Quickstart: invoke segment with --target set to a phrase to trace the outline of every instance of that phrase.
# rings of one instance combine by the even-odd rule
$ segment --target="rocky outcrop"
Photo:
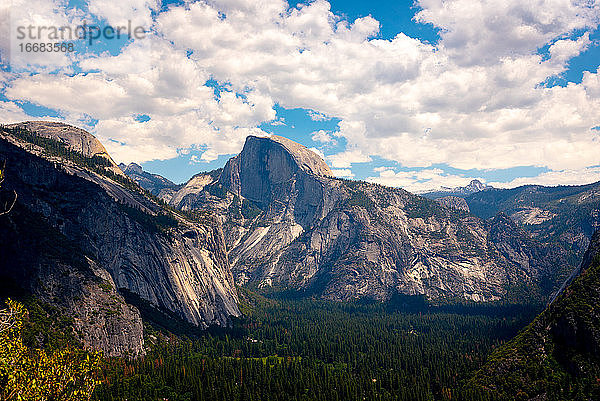
[[[555,272],[558,266],[568,264],[560,252],[542,258],[540,263],[534,261],[545,249],[528,235],[514,226],[495,225],[477,218],[460,209],[443,207],[438,203],[401,190],[367,183],[332,178],[325,163],[315,154],[297,144],[292,146],[278,137],[261,138],[249,136],[241,153],[228,162],[219,178],[188,192],[184,200],[171,204],[188,209],[209,209],[220,215],[224,225],[225,237],[236,283],[289,288],[333,299],[341,300],[365,297],[384,300],[396,294],[425,294],[429,299],[455,298],[484,301],[506,298],[517,285],[525,283],[535,287]],[[492,234],[495,226],[509,233],[506,237]],[[514,237],[524,238],[520,243]]]
[[[59,309],[64,316],[72,319],[74,332],[85,348],[100,350],[106,356],[139,356],[144,354],[143,327],[139,312],[136,308],[126,304],[122,296],[118,293],[110,275],[84,254],[77,244],[71,241],[49,224],[43,216],[26,208],[19,201],[10,213],[0,217],[0,241],[4,244],[0,248],[0,279],[3,283],[2,288],[9,288],[7,296],[19,289]]]
[[[205,188],[210,185],[216,183],[221,173],[222,169],[219,169],[212,172],[196,174],[184,185],[166,199],[171,205],[175,205],[183,210],[190,210],[195,201],[196,196],[204,196],[206,193]]]
[[[6,160],[5,189],[18,192],[18,204],[24,214],[39,216],[39,220],[26,227],[34,229],[42,223],[74,247],[68,251],[89,261],[83,270],[93,272],[89,277],[93,281],[99,277],[113,289],[105,293],[109,297],[122,287],[161,309],[172,312],[188,322],[204,327],[212,324],[227,325],[231,316],[238,316],[237,297],[227,257],[223,234],[219,221],[206,215],[202,221],[193,221],[169,213],[146,197],[129,181],[117,181],[65,159],[60,162],[47,160],[36,154],[43,154],[43,149],[34,149],[4,131],[0,144],[0,152]],[[136,326],[131,324],[125,329],[126,319],[116,326],[108,321],[100,331],[86,330],[92,337],[90,344],[119,344],[119,329],[124,333],[131,332]],[[57,278],[62,270],[55,270],[52,263],[43,263],[34,258],[26,267]],[[92,312],[82,314],[78,318],[83,326],[98,322]],[[72,293],[85,292],[86,282],[73,278]],[[88,304],[102,303],[103,292],[91,291]],[[120,316],[134,318],[135,312],[128,312],[120,306],[111,316],[116,319]],[[11,272],[12,259],[1,258],[1,270]],[[29,231],[20,226],[27,224],[15,218],[13,224],[20,229],[21,236],[26,238]],[[125,352],[116,346],[110,352],[119,353]],[[40,257],[46,257],[42,248]]]
[[[334,205],[341,195],[331,187],[341,188],[342,184],[330,178],[331,172],[323,160],[311,151],[287,139],[275,136],[267,138],[249,136],[243,150],[237,157],[230,159],[223,170],[197,175],[171,198],[171,205],[184,209],[209,209],[220,215],[223,222],[230,260],[240,283],[244,283],[254,276],[255,266],[265,266],[265,261],[275,259],[279,251],[287,246],[309,227],[322,218]]]
[[[451,209],[462,210],[467,212],[471,212],[468,205],[464,198],[453,196],[447,196],[435,199],[439,204],[447,208]]]
[[[317,212],[321,205],[314,203],[322,201],[323,195],[320,177],[331,177],[332,173],[324,161],[314,153],[298,144],[284,138],[273,136],[266,138],[249,136],[241,153],[228,161],[219,179],[219,183],[235,194],[254,202],[264,209],[269,209],[270,214],[281,214],[282,209],[294,214],[294,218],[300,224],[309,224],[318,217]]]
[[[21,123],[10,124],[5,127],[10,128],[20,128],[33,133],[38,136],[55,140],[64,144],[70,149],[80,153],[87,158],[98,157],[106,159],[109,163],[108,169],[118,175],[123,175],[121,170],[112,159],[104,147],[94,136],[82,129],[69,125],[58,122],[44,121],[29,121]]]

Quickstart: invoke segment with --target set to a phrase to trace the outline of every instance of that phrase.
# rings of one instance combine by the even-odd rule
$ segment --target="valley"
[[[551,399],[557,387],[565,397],[594,394],[597,388],[587,379],[598,366],[589,349],[565,340],[584,327],[585,343],[595,345],[597,324],[594,300],[578,300],[594,291],[599,201],[598,183],[576,187],[520,187],[506,191],[475,184],[464,190],[454,188],[452,194],[416,195],[402,189],[334,177],[324,160],[308,149],[283,137],[248,137],[241,152],[220,169],[196,174],[180,186],[135,164],[117,165],[93,135],[68,125],[48,122],[28,122],[0,127],[0,152],[4,161],[2,196],[18,195],[14,207],[0,218],[2,298],[13,297],[35,312],[26,320],[23,333],[27,347],[74,347],[104,352],[93,400],[363,400],[508,400],[521,379],[525,400],[543,394]],[[515,364],[511,354],[542,358],[522,347],[540,347],[532,330],[539,325],[553,327],[543,340],[562,342],[549,353],[567,347],[568,361],[553,355],[543,373],[560,379],[545,379],[527,389],[528,365]],[[495,382],[509,370],[514,377],[508,384]],[[584,359],[583,367],[572,367]]]

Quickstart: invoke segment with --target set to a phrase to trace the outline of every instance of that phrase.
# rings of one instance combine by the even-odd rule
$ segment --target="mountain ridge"
[[[469,214],[463,204],[456,207],[445,206],[402,190],[363,182],[338,179],[325,174],[315,174],[295,157],[289,155],[289,148],[268,137],[248,137],[240,154],[230,159],[222,171],[197,175],[178,191],[182,196],[166,199],[174,207],[189,210],[210,210],[222,218],[228,251],[236,283],[240,285],[293,288],[340,300],[366,296],[384,300],[399,292],[405,294],[424,294],[435,299],[447,296],[488,301],[505,296],[507,286],[517,285],[519,275],[527,282],[547,281],[556,273],[562,278],[566,272],[552,272],[555,264],[549,256],[542,257],[544,268],[531,259],[535,255],[554,253],[556,260],[564,260],[563,251],[546,249],[514,226],[501,226],[517,233],[525,242],[511,240],[511,244],[494,243],[490,233],[491,225]],[[510,241],[511,235],[495,237],[500,241]],[[318,156],[312,155],[318,166],[325,164]]]
[[[1,232],[9,245],[11,238],[37,243],[47,236],[61,238],[74,246],[70,256],[51,246],[29,256],[23,254],[19,247],[3,249],[10,253],[0,258],[0,275],[20,278],[17,283],[40,298],[52,300],[53,288],[69,295],[63,306],[65,311],[75,315],[87,333],[99,333],[85,345],[102,349],[108,355],[119,355],[125,352],[137,355],[144,354],[141,318],[134,308],[127,306],[119,292],[124,288],[159,308],[173,313],[192,324],[205,327],[213,324],[227,326],[231,316],[239,316],[238,301],[224,245],[223,233],[219,221],[210,215],[200,216],[194,220],[167,208],[126,177],[112,173],[112,165],[93,156],[89,158],[70,150],[52,138],[41,137],[19,127],[2,127],[0,134],[0,150],[6,162],[4,190],[17,192],[17,209],[23,212],[1,216],[7,224],[3,224]],[[100,309],[101,304],[85,303],[87,299],[105,295],[114,295],[114,300],[121,310],[131,310],[124,315],[111,307]],[[86,273],[82,275],[69,268],[72,254],[82,259],[78,263]],[[118,338],[120,332],[128,333],[128,327],[138,327],[128,342]],[[22,229],[27,224],[36,227],[46,227],[48,234]],[[70,281],[60,281],[61,274],[72,271],[74,276]],[[53,277],[51,286],[42,285],[41,277]],[[20,277],[14,266],[29,274]],[[33,222],[26,223],[28,216],[35,216]],[[100,317],[104,328],[98,332]],[[123,319],[128,313],[131,320]],[[124,348],[121,344],[131,344]]]
[[[488,190],[493,188],[493,187],[483,183],[477,179],[473,179],[467,186],[450,188],[448,187],[442,187],[441,189],[422,192],[417,193],[420,195],[434,200],[439,198],[451,196],[454,197],[463,197],[479,192]]]

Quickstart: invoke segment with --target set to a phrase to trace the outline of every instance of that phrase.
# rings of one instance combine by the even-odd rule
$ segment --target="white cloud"
[[[449,174],[445,174],[441,169],[427,169],[421,170],[396,172],[388,169],[375,170],[379,172],[379,176],[370,177],[366,180],[387,186],[400,187],[412,192],[418,193],[420,192],[439,189],[443,187],[451,188],[464,186],[468,185],[473,178]],[[485,180],[478,178],[483,183]]]
[[[11,0],[0,6],[0,12],[3,16],[3,35],[0,35],[0,47],[5,55],[10,48],[10,64],[12,71],[31,71],[42,72],[63,71],[68,73],[72,71],[72,65],[74,58],[73,54],[69,52],[26,51],[27,44],[38,44],[48,42],[49,27],[60,27],[64,26],[75,27],[82,22],[82,13],[76,9],[65,9],[63,0]],[[6,21],[7,16],[10,23],[7,30]]]
[[[24,100],[63,111],[69,121],[81,121],[91,118],[99,120],[94,131],[117,160],[141,162],[154,159],[165,159],[176,157],[180,149],[200,145],[206,146],[208,150],[202,155],[202,160],[214,160],[221,154],[237,153],[248,134],[265,134],[255,126],[263,121],[275,119],[272,99],[250,89],[241,97],[232,92],[223,91],[216,99],[212,89],[204,85],[209,76],[183,54],[172,50],[162,41],[157,39],[149,46],[135,43],[126,48],[120,55],[103,57],[86,60],[82,65],[101,72],[75,76],[57,75],[45,75],[23,76],[12,80],[5,92],[8,98]],[[141,60],[139,53],[152,60],[148,68],[138,72],[132,65]],[[141,114],[149,115],[150,120],[142,123],[135,121],[134,117]],[[136,73],[122,73],[132,70]],[[148,53],[141,51],[151,49]]]
[[[503,188],[513,188],[518,186],[531,184],[548,186],[565,185],[581,185],[588,184],[600,181],[600,167],[596,166],[577,170],[567,170],[546,172],[534,177],[521,177],[513,180],[507,183],[497,182],[491,183],[492,186]]]
[[[350,169],[332,169],[332,174],[333,172],[334,176],[342,178],[354,178],[355,175],[354,175]]]
[[[318,130],[320,131],[316,131],[311,134],[311,138],[313,141],[322,143],[326,144],[330,144],[335,142],[330,132],[322,130]]]
[[[333,155],[327,156],[326,160],[330,163],[332,167],[337,168],[350,168],[353,163],[362,163],[371,162],[372,158],[364,154],[360,150],[356,149],[354,150],[349,150]]]
[[[321,113],[317,112],[313,110],[308,110],[308,113],[312,121],[327,121],[331,119],[331,118]]]
[[[270,125],[277,126],[285,126],[286,124],[285,119],[283,118],[279,118],[275,120],[269,122]]]
[[[133,44],[117,57],[105,55],[82,63],[83,68],[101,72],[72,76],[24,76],[10,81],[6,96],[58,109],[70,120],[93,117],[101,120],[96,132],[106,140],[110,138],[126,144],[114,147],[121,157],[136,160],[172,157],[180,149],[200,145],[206,146],[205,159],[239,151],[245,135],[257,131],[258,124],[275,120],[274,103],[290,108],[307,108],[312,119],[335,117],[341,120],[335,136],[344,137],[349,145],[346,151],[326,158],[334,168],[343,170],[358,162],[369,162],[374,155],[396,161],[407,167],[425,167],[444,163],[461,169],[493,169],[527,165],[547,167],[555,171],[578,170],[598,164],[599,134],[589,129],[600,124],[600,88],[598,71],[585,73],[581,84],[549,88],[539,84],[566,71],[570,59],[591,45],[589,33],[598,26],[600,3],[563,0],[542,0],[526,3],[519,0],[496,1],[452,0],[420,0],[417,20],[441,28],[441,41],[433,46],[400,33],[392,40],[374,39],[380,24],[370,16],[347,22],[332,13],[329,3],[319,0],[290,9],[284,1],[217,0],[172,7],[151,22],[157,34],[144,45]],[[156,3],[142,0],[126,0],[123,15],[148,19]],[[215,99],[211,89],[202,85],[210,78],[224,84],[233,92],[221,91],[221,99]],[[101,8],[103,0],[94,0],[94,11],[110,19],[119,17],[111,7]],[[151,121],[139,124],[131,118],[137,114],[149,114]],[[376,177],[397,182],[410,179],[402,176]],[[548,44],[547,57],[537,51]]]
[[[588,29],[596,26],[600,17],[598,2],[562,0],[539,0],[526,2],[515,0],[498,1],[492,0],[451,0],[447,1],[427,0],[419,0],[419,6],[423,9],[416,16],[417,20],[424,23],[430,23],[442,29],[441,33],[443,49],[461,65],[487,65],[494,64],[505,58],[528,57],[532,52],[558,37],[572,32],[577,29]]]
[[[142,27],[147,30],[151,27],[153,23],[152,12],[158,10],[160,5],[160,0],[121,0],[117,1],[111,0],[87,0],[89,12],[98,17],[105,20],[115,28],[121,26],[126,28],[130,22],[132,27]]]
[[[0,101],[0,121],[4,124],[19,122],[27,120],[31,120],[35,119],[29,116],[17,105],[11,102]]]

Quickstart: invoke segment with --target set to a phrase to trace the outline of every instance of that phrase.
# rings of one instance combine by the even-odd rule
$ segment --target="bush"
[[[101,355],[71,348],[60,349],[49,352],[41,349],[29,349],[23,344],[22,333],[23,321],[27,313],[23,305],[9,299],[7,303],[9,308],[0,311],[0,399],[5,400],[11,399],[32,401],[59,400],[89,400],[98,382],[96,378]]]

